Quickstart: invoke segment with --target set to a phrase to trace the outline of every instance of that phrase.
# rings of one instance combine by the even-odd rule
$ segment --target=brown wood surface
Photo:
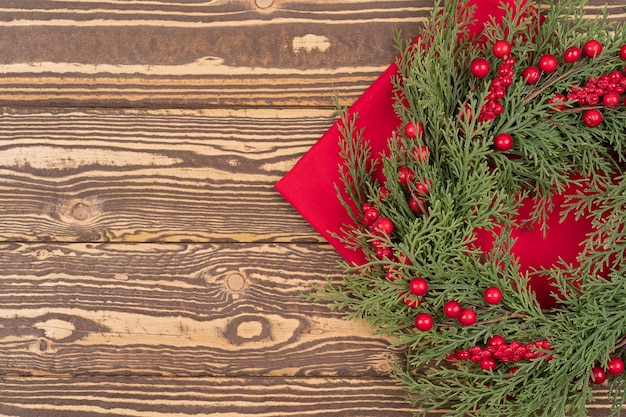
[[[407,39],[415,36],[433,1],[166,0],[146,1],[90,0],[4,0],[0,2],[0,348],[0,416],[411,416],[403,391],[387,376],[402,353],[365,324],[345,321],[342,313],[308,301],[300,296],[328,278],[339,279],[338,256],[272,187],[333,122],[332,90],[337,88],[345,104],[353,102],[393,58],[393,29],[400,28]],[[611,19],[626,19],[621,0],[610,0]],[[589,406],[591,416],[607,416],[607,402]],[[593,0],[585,13],[596,14],[602,1]]]

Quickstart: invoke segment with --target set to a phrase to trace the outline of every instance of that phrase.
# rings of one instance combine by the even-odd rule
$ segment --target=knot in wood
[[[243,291],[246,287],[247,282],[246,278],[242,274],[238,272],[233,272],[235,273],[228,274],[225,279],[225,284],[228,290],[234,292],[239,292]]]
[[[256,6],[261,9],[263,9],[271,7],[273,4],[273,0],[255,0]]]
[[[35,343],[34,349],[39,353],[44,354],[48,353],[52,353],[52,342],[47,339],[43,338],[39,338]]]
[[[82,202],[78,202],[72,207],[71,212],[72,217],[73,217],[78,220],[85,220],[90,217],[91,213],[91,211],[90,207],[86,204]]]

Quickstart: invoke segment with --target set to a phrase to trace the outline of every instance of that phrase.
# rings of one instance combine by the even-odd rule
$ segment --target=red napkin
[[[340,184],[339,167],[341,163],[339,142],[340,138],[338,123],[335,123],[322,137],[274,187],[349,263],[362,264],[365,260],[363,253],[345,247],[342,242],[331,235],[339,232],[342,225],[353,223],[336,195],[335,184]],[[591,229],[589,221],[577,221],[571,216],[563,222],[559,221],[559,208],[563,200],[563,196],[554,196],[554,215],[548,220],[549,228],[546,237],[537,226],[528,230],[516,230],[513,234],[518,240],[512,250],[519,259],[522,270],[551,266],[560,259],[574,264],[581,248],[580,243]],[[357,128],[364,128],[364,135],[371,143],[372,155],[376,155],[385,150],[387,140],[400,123],[393,109],[391,77],[397,73],[395,62],[379,77],[349,109],[351,113],[358,113]],[[500,20],[504,14],[500,0],[474,0],[476,22],[471,28],[472,34],[479,34],[490,15]],[[549,284],[543,277],[534,277],[531,284],[541,305],[548,308],[554,305]],[[491,247],[492,237],[480,234],[478,245],[487,251]],[[520,216],[527,217],[533,206],[528,201]],[[507,0],[508,5],[514,5],[516,0]]]

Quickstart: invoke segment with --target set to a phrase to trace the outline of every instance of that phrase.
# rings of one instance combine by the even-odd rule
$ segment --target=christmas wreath
[[[475,8],[460,0],[437,1],[420,37],[409,44],[398,40],[397,76],[392,78],[395,114],[400,121],[381,154],[371,151],[367,129],[358,128],[358,114],[340,108],[341,163],[336,195],[353,218],[336,235],[343,245],[363,253],[363,263],[344,262],[344,280],[317,289],[312,299],[331,301],[332,307],[345,309],[351,319],[365,319],[406,349],[406,361],[398,365],[393,375],[405,386],[419,413],[447,409],[450,416],[584,416],[595,384],[608,383],[613,414],[619,414],[625,398],[624,356],[626,348],[626,270],[623,260],[626,247],[626,99],[626,29],[605,14],[592,20],[583,15],[584,4],[577,0],[564,0],[548,5],[531,2],[502,2],[500,18],[490,18],[478,33],[472,29]],[[528,258],[545,256],[546,252],[556,254],[557,262],[527,262]],[[527,232],[535,237],[522,248],[517,244]],[[544,240],[557,229],[557,239]]]

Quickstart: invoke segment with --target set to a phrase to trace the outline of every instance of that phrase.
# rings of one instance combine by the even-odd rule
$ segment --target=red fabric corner
[[[338,233],[343,225],[353,223],[336,195],[335,184],[340,185],[339,168],[341,163],[339,142],[340,136],[337,121],[274,187],[349,263],[362,264],[365,260],[362,253],[345,247],[332,233]],[[512,251],[520,258],[522,270],[544,267],[550,267],[560,259],[574,264],[581,249],[580,243],[591,229],[590,221],[576,221],[572,216],[560,223],[559,208],[563,200],[562,196],[554,196],[554,216],[547,221],[550,227],[545,237],[539,227],[514,231],[513,236],[518,239]],[[390,80],[397,72],[396,64],[391,64],[382,74],[349,109],[350,113],[358,113],[357,128],[364,128],[364,136],[370,141],[373,155],[379,155],[386,147],[387,140],[400,123],[393,109],[392,86]],[[476,24],[471,28],[474,34],[480,33],[484,23],[492,16],[499,20],[505,12],[500,8],[501,0],[474,0]],[[534,277],[531,283],[541,305],[548,308],[554,304],[549,283],[543,277]],[[478,246],[487,251],[491,248],[492,236],[479,236]],[[522,210],[521,217],[527,217],[533,206],[527,203]],[[510,0],[507,4],[514,5],[514,0]]]
[[[342,225],[351,223],[351,219],[337,198],[335,184],[341,185],[339,178],[339,166],[342,162],[339,153],[340,149],[339,144],[340,136],[337,121],[274,187],[347,261],[359,264],[364,261],[363,254],[347,248],[331,234],[339,232]],[[350,108],[349,113],[358,113],[357,128],[364,128],[364,135],[370,141],[373,155],[377,155],[386,148],[386,141],[400,122],[393,109],[391,77],[397,74],[397,67],[393,62]],[[505,12],[500,8],[501,0],[476,0],[472,2],[476,7],[474,15],[476,22],[470,29],[475,34],[482,32],[483,24],[492,16],[500,19]],[[511,0],[508,4],[516,4]]]

